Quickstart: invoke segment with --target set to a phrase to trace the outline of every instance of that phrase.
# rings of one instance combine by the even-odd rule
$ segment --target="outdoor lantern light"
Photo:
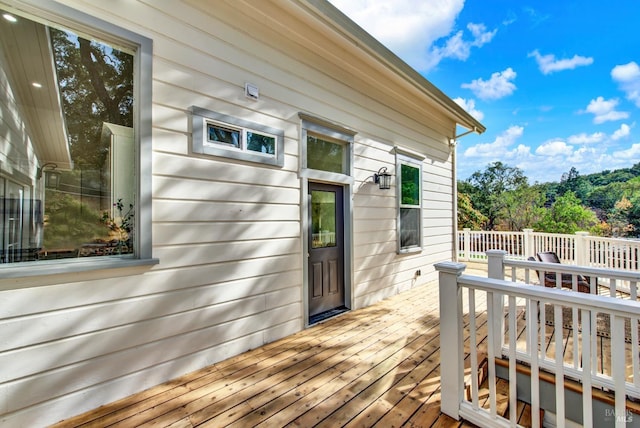
[[[44,172],[45,180],[45,187],[51,189],[58,189],[61,180],[61,173],[55,169],[58,167],[55,163],[46,163],[37,169],[36,179],[40,179]],[[46,167],[50,167],[50,169],[45,170]]]
[[[378,184],[379,184],[379,188],[384,190],[386,189],[390,189],[391,185],[391,174],[387,172],[387,168],[382,166],[376,174],[374,174],[374,182]]]

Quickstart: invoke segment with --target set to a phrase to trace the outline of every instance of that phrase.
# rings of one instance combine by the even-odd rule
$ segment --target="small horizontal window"
[[[196,107],[192,107],[193,115],[193,152],[203,154],[279,166],[284,166],[284,131]]]

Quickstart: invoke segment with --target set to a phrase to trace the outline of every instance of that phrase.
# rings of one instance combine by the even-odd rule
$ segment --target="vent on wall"
[[[254,100],[258,100],[259,98],[259,89],[256,85],[249,83],[245,83],[245,95],[246,97]]]

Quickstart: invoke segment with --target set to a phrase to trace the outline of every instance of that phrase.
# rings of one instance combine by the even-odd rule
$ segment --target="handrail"
[[[458,232],[457,247],[457,260],[462,262],[469,261],[486,262],[485,252],[489,250],[505,250],[508,254],[507,258],[525,260],[539,252],[554,251],[563,262],[569,264],[616,269],[636,270],[640,269],[640,240],[591,236],[586,232],[577,232],[573,234],[559,234],[536,232],[531,229],[525,229],[521,231],[473,231],[468,228]]]
[[[583,406],[584,426],[591,426],[592,418],[591,387],[603,387],[615,391],[615,416],[625,415],[626,395],[640,398],[638,343],[637,329],[640,324],[640,302],[633,300],[538,286],[501,279],[464,275],[465,264],[449,262],[435,265],[440,277],[440,307],[459,310],[441,310],[441,336],[451,338],[441,342],[442,411],[455,419],[463,418],[482,426],[504,426],[515,423],[514,414],[508,420],[495,413],[495,387],[491,388],[495,375],[495,356],[509,357],[510,408],[516,408],[515,395],[515,367],[518,362],[526,362],[531,368],[532,425],[539,426],[539,411],[541,404],[539,378],[540,369],[554,373],[557,378],[555,404],[558,419],[565,419],[564,396],[564,377],[568,376],[582,383],[584,387]],[[469,310],[478,311],[479,300],[475,296],[479,293],[486,293],[486,309],[489,322],[487,351],[489,363],[490,410],[483,409],[477,402],[477,381],[472,377],[472,398],[464,398],[464,353],[462,322],[462,289],[466,289]],[[582,321],[578,331],[578,322],[574,322],[573,344],[576,348],[574,362],[566,362],[563,352],[555,352],[551,359],[545,351],[531,352],[539,349],[538,341],[546,340],[543,329],[545,312],[537,309],[546,305],[553,308],[552,318],[555,326],[563,326],[563,307],[569,308],[575,321],[580,313]],[[532,270],[554,270],[568,274],[621,279],[638,284],[640,273],[516,260],[507,260],[502,254],[503,267],[520,268]],[[610,374],[596,371],[598,351],[594,345],[590,329],[595,323],[596,314],[606,314],[610,320],[612,360]],[[518,345],[515,334],[518,328],[517,305],[527,312],[524,334],[527,343]],[[625,342],[625,323],[630,324],[633,338],[631,345]],[[564,349],[563,335],[555,334],[556,349]],[[625,371],[627,358],[633,359],[633,370],[631,376]],[[477,372],[477,358],[471,357],[471,373]],[[469,349],[478,353],[475,338],[470,338]],[[470,331],[475,333],[475,317],[470,315]],[[625,419],[616,417],[616,426],[624,426]],[[495,275],[499,270],[494,267],[490,270]]]

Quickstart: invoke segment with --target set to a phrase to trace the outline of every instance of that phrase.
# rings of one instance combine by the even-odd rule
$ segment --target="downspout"
[[[459,252],[458,232],[458,223],[457,216],[458,218],[457,187],[457,140],[471,133],[480,133],[475,126],[471,130],[455,136],[455,129],[454,132],[454,137],[448,141],[452,152],[452,169],[453,209],[453,227],[452,233],[454,245],[453,246],[453,254],[450,260],[457,261]]]

